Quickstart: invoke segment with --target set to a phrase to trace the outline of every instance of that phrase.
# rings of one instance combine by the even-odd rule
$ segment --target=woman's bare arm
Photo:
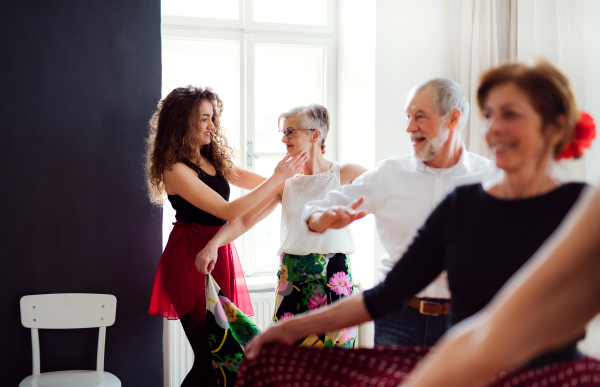
[[[236,167],[236,172],[235,177],[229,181],[229,183],[240,188],[250,190],[254,189],[266,180],[266,178],[260,175],[253,172],[247,170],[243,168]]]
[[[283,189],[285,182],[283,182],[257,205],[239,218],[222,227],[219,231],[196,256],[195,264],[198,271],[204,274],[210,273],[215,266],[218,255],[217,249],[233,241],[246,232],[256,224],[270,214],[281,200]]]
[[[592,193],[588,192],[554,237],[540,249],[536,256],[513,277],[483,311],[451,329],[442,339],[434,352],[421,363],[403,386],[417,387],[448,386],[466,387],[482,385],[499,372],[509,367],[521,365],[543,353],[563,346],[579,337],[586,323],[600,311],[600,190]]]
[[[251,192],[233,201],[228,202],[200,180],[192,169],[182,163],[175,163],[171,169],[164,171],[164,180],[168,193],[179,195],[198,208],[226,221],[233,221],[256,205],[272,191],[279,184],[295,174],[300,167],[305,163],[308,157],[306,153],[300,153],[292,157],[287,156],[279,162],[273,175]]]
[[[358,177],[368,170],[367,169],[357,164],[349,163],[345,163],[340,168],[340,184],[343,185],[350,184]]]

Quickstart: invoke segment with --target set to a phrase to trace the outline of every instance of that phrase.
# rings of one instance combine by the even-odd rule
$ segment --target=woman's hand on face
[[[273,175],[285,180],[293,176],[297,173],[302,172],[304,165],[308,159],[308,154],[305,152],[300,152],[292,157],[288,154],[278,163],[273,174]]]
[[[349,205],[345,206],[335,206],[331,207],[326,211],[321,213],[318,218],[315,231],[321,232],[330,229],[340,229],[345,227],[355,221],[362,218],[368,214],[366,211],[355,211],[363,203],[364,199],[361,197]]]
[[[295,340],[288,334],[286,334],[286,326],[282,324],[280,325],[272,326],[251,340],[245,348],[245,357],[249,360],[255,359],[258,356],[263,345],[269,343],[277,343],[289,345],[294,344]]]
[[[211,273],[214,268],[217,261],[218,253],[218,247],[214,246],[209,243],[197,254],[195,261],[195,265],[198,271],[199,272],[205,275]]]

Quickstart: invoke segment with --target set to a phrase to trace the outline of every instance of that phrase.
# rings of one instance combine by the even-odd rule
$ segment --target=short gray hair
[[[324,106],[317,104],[310,104],[308,105],[295,107],[281,114],[278,119],[278,126],[289,117],[296,117],[300,125],[305,129],[318,129],[321,131],[321,135],[319,144],[322,148],[325,138],[327,137],[330,123],[328,111]]]
[[[408,95],[408,102],[420,91],[424,89],[429,89],[434,93],[433,102],[434,110],[443,117],[456,108],[460,110],[461,116],[457,125],[460,131],[464,128],[469,117],[470,107],[469,103],[462,89],[458,83],[452,80],[445,78],[434,78],[413,87]]]

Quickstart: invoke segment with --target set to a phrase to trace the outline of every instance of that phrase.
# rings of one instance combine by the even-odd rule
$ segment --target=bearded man
[[[404,253],[419,228],[439,202],[458,186],[477,183],[493,177],[497,172],[494,165],[490,160],[467,151],[459,138],[469,116],[469,103],[459,85],[454,81],[443,78],[436,78],[415,86],[409,94],[406,111],[408,125],[406,130],[410,135],[414,152],[409,155],[390,158],[382,161],[372,170],[366,172],[351,183],[329,192],[324,199],[310,202],[305,206],[302,216],[310,230],[316,232],[342,228],[371,212],[375,217],[378,235],[386,252],[382,258],[377,273],[379,281],[383,281],[387,274]],[[445,272],[409,301],[401,311],[375,320],[375,345],[433,346],[447,329],[450,293]]]

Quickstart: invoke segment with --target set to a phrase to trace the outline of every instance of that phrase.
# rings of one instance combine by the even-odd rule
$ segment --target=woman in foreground
[[[585,185],[576,183],[563,184],[555,179],[549,170],[552,158],[560,158],[574,137],[574,129],[580,115],[567,79],[548,62],[542,61],[533,66],[510,64],[493,69],[483,75],[478,92],[479,105],[487,121],[485,137],[498,167],[504,171],[503,180],[489,187],[478,185],[459,187],[434,210],[404,255],[380,285],[348,300],[310,316],[295,318],[267,330],[248,345],[246,354],[249,359],[256,357],[265,342],[290,343],[308,334],[360,324],[401,308],[406,301],[424,287],[442,271],[447,270],[452,299],[452,323],[456,324],[481,310],[502,286],[535,252],[556,229],[578,198]],[[546,353],[530,363],[531,367],[575,359],[580,356],[574,339],[551,353]]]
[[[329,130],[329,114],[324,106],[313,104],[294,108],[279,117],[279,122],[283,124],[282,141],[291,156],[304,152],[309,155],[302,174],[297,175],[280,184],[257,206],[237,220],[223,227],[198,255],[196,262],[199,272],[209,273],[218,262],[217,249],[240,236],[273,211],[277,204],[282,204],[281,233],[279,282],[276,294],[274,321],[283,322],[294,315],[321,308],[351,294],[353,290],[349,255],[356,250],[349,228],[328,231],[320,234],[310,232],[300,216],[304,206],[308,201],[322,198],[330,191],[344,184],[349,184],[366,170],[362,167],[354,164],[342,164],[326,160],[323,155],[323,146]],[[325,330],[316,335],[309,335],[295,338],[302,344],[308,346],[335,346],[349,348],[354,347],[355,329],[352,325],[334,330]]]
[[[523,267],[480,314],[454,327],[442,338],[435,351],[420,363],[403,386],[410,387],[467,387],[484,385],[502,370],[521,365],[545,352],[554,350],[578,338],[585,326],[600,310],[600,193],[597,189],[588,194],[586,200],[582,199],[571,219],[562,226],[560,232],[542,248],[527,266]],[[600,370],[597,382],[600,386]]]
[[[296,172],[307,159],[302,152],[292,157],[286,156],[277,166],[273,175],[266,180],[260,176],[235,166],[232,161],[232,149],[228,146],[220,120],[223,104],[218,95],[211,90],[190,86],[174,90],[160,102],[150,122],[146,168],[151,202],[162,206],[165,194],[175,210],[177,219],[159,263],[151,299],[149,313],[172,319],[180,319],[181,323],[195,355],[193,367],[181,386],[216,386],[217,382],[211,359],[206,324],[205,276],[194,269],[195,256],[221,227],[229,221],[235,220],[258,203],[278,185]],[[237,306],[248,315],[252,315],[252,309],[242,270],[233,243],[218,249],[219,262],[212,275],[220,287]],[[253,191],[229,203],[230,190],[229,183]]]

